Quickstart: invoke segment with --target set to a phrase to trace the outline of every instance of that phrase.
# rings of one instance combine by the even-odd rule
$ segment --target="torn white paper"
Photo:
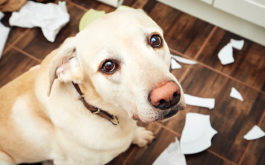
[[[236,49],[240,50],[242,49],[244,44],[244,40],[237,40],[231,39],[229,43],[220,50],[218,54],[218,57],[221,63],[224,65],[230,64],[234,62],[233,52],[233,48],[237,48]]]
[[[234,62],[233,53],[232,45],[233,44],[229,43],[224,47],[222,48],[218,54],[218,57],[221,63],[224,65],[230,64]]]
[[[265,132],[259,127],[256,125],[253,127],[252,128],[248,133],[244,135],[244,139],[249,140],[254,140],[262,137],[265,136]]]
[[[152,165],[182,165],[186,165],[186,161],[185,157],[181,151],[180,149],[180,145],[178,140],[176,137],[176,141],[171,143],[159,156],[153,163]]]
[[[231,39],[230,42],[233,48],[240,50],[242,49],[244,44],[244,40],[239,40]]]
[[[2,55],[2,51],[3,52],[8,36],[9,32],[10,32],[10,28],[6,27],[1,23],[0,24],[0,36],[1,34],[0,41],[0,59]]]
[[[213,109],[215,106],[215,99],[213,98],[203,98],[195,96],[190,95],[188,94],[184,94],[185,101],[187,105],[189,105],[203,107],[210,109]]]
[[[242,96],[238,91],[239,90],[236,90],[233,86],[231,89],[230,96],[241,101],[243,101],[243,97]]]
[[[181,152],[184,154],[193,154],[198,153],[205,150],[211,146],[211,140],[214,135],[218,133],[216,130],[212,128],[210,121],[210,116],[208,115],[204,115],[196,113],[188,113],[187,112],[185,125],[183,130],[182,133],[180,141]]]
[[[175,55],[171,55],[171,57],[175,59],[177,61],[181,63],[188,64],[195,64],[198,62],[185,58],[184,58],[180,56]]]
[[[12,15],[9,20],[10,25],[15,26],[23,27],[25,28],[40,27],[44,35],[48,41],[53,42],[55,41],[55,38],[57,34],[60,30],[70,19],[70,17],[67,11],[66,4],[66,2],[59,2],[59,4],[58,5],[53,3],[44,4],[31,1],[29,1],[17,12],[13,12]]]
[[[182,66],[178,63],[177,63],[175,59],[171,58],[171,69],[180,69],[181,67]]]

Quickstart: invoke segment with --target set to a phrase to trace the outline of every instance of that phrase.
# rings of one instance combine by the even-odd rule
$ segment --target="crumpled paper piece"
[[[232,97],[241,101],[243,101],[244,100],[242,96],[236,88],[233,87],[231,88],[230,97]]]
[[[215,106],[215,99],[213,98],[205,98],[194,96],[188,94],[184,94],[185,101],[187,105],[189,105],[203,107],[210,109],[213,109]]]
[[[186,165],[186,161],[185,157],[182,152],[181,154],[180,145],[178,139],[176,138],[175,142],[172,142],[159,156],[153,163],[152,165]]]
[[[231,39],[230,42],[219,51],[218,56],[219,59],[222,64],[225,65],[229,64],[234,63],[233,50],[233,48],[235,48],[239,50],[241,50],[242,49],[244,44],[244,40],[237,40]]]
[[[254,140],[262,137],[265,136],[265,132],[259,127],[256,125],[250,130],[249,131],[248,133],[244,135],[244,139],[249,140]]]
[[[205,150],[211,146],[211,140],[214,135],[218,133],[217,132],[216,130],[212,128],[210,121],[210,116],[196,113],[187,113],[186,116],[186,121],[182,133],[180,141],[181,152],[184,154],[193,154],[198,153]]]
[[[6,27],[0,22],[0,37],[1,35],[0,40],[0,58],[1,58],[3,50],[4,50],[5,45],[8,38],[9,32],[10,32],[10,28],[8,27]],[[0,20],[1,20],[4,15],[1,11],[0,14]]]
[[[56,36],[62,27],[68,23],[70,19],[70,15],[67,11],[66,4],[66,2],[62,2],[60,1],[58,5],[52,3],[44,4],[31,1],[29,1],[17,12],[13,12],[12,15],[9,20],[10,25],[15,26],[17,26],[27,28],[40,27],[45,37],[48,41],[53,42],[55,41]]]

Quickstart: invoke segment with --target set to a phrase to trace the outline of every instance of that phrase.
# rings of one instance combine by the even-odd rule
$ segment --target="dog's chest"
[[[99,125],[93,123],[94,127],[90,127],[85,130],[79,130],[79,135],[74,132],[71,132],[59,130],[57,132],[57,140],[58,146],[56,153],[60,155],[64,159],[71,164],[104,164],[108,162],[118,155],[126,150],[129,146],[131,144],[135,129],[135,123],[128,121],[125,122],[121,120],[120,124],[124,124],[121,126],[113,126],[108,123],[103,124]]]

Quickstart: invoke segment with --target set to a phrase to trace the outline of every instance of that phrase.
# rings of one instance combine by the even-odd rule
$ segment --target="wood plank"
[[[193,65],[181,83],[185,93],[197,96],[215,98],[216,100],[216,104],[214,110],[210,110],[203,108],[191,106],[187,106],[186,110],[182,111],[171,120],[163,124],[181,134],[185,121],[185,114],[188,112],[193,112],[205,114],[210,114],[211,122],[212,125],[219,133],[213,138],[211,150],[228,159],[234,162],[239,162],[240,158],[247,146],[247,142],[243,138],[245,133],[254,123],[258,122],[265,108],[265,95],[262,94],[255,91],[250,88],[239,83],[231,80],[221,75],[199,65]],[[244,99],[244,103],[229,96],[232,86],[239,90]]]
[[[226,31],[222,29],[218,28],[203,51],[200,55],[198,59],[200,61],[222,72],[243,82],[252,87],[265,91],[265,60],[264,56],[265,52],[265,47],[258,44],[252,42],[241,37]],[[228,43],[229,43],[231,38],[234,39],[244,39],[245,43],[243,49],[239,50],[233,49],[233,51],[235,62],[231,64],[224,66],[221,64],[217,56],[218,52]]]
[[[164,30],[166,40],[168,43],[169,47],[187,55],[193,58],[202,45],[214,26],[196,18],[177,10],[173,9],[170,7],[160,3],[157,3],[154,7],[149,14]]]
[[[33,66],[38,64],[38,62],[28,57],[13,49],[9,49],[1,59],[0,62],[0,87],[1,87],[5,84],[14,79],[29,69]]]

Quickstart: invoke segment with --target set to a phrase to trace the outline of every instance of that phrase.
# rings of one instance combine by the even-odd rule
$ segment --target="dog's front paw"
[[[154,136],[153,132],[150,131],[142,127],[137,127],[133,140],[133,142],[131,143],[136,144],[140,147],[143,147],[150,143],[151,143],[154,138]]]

